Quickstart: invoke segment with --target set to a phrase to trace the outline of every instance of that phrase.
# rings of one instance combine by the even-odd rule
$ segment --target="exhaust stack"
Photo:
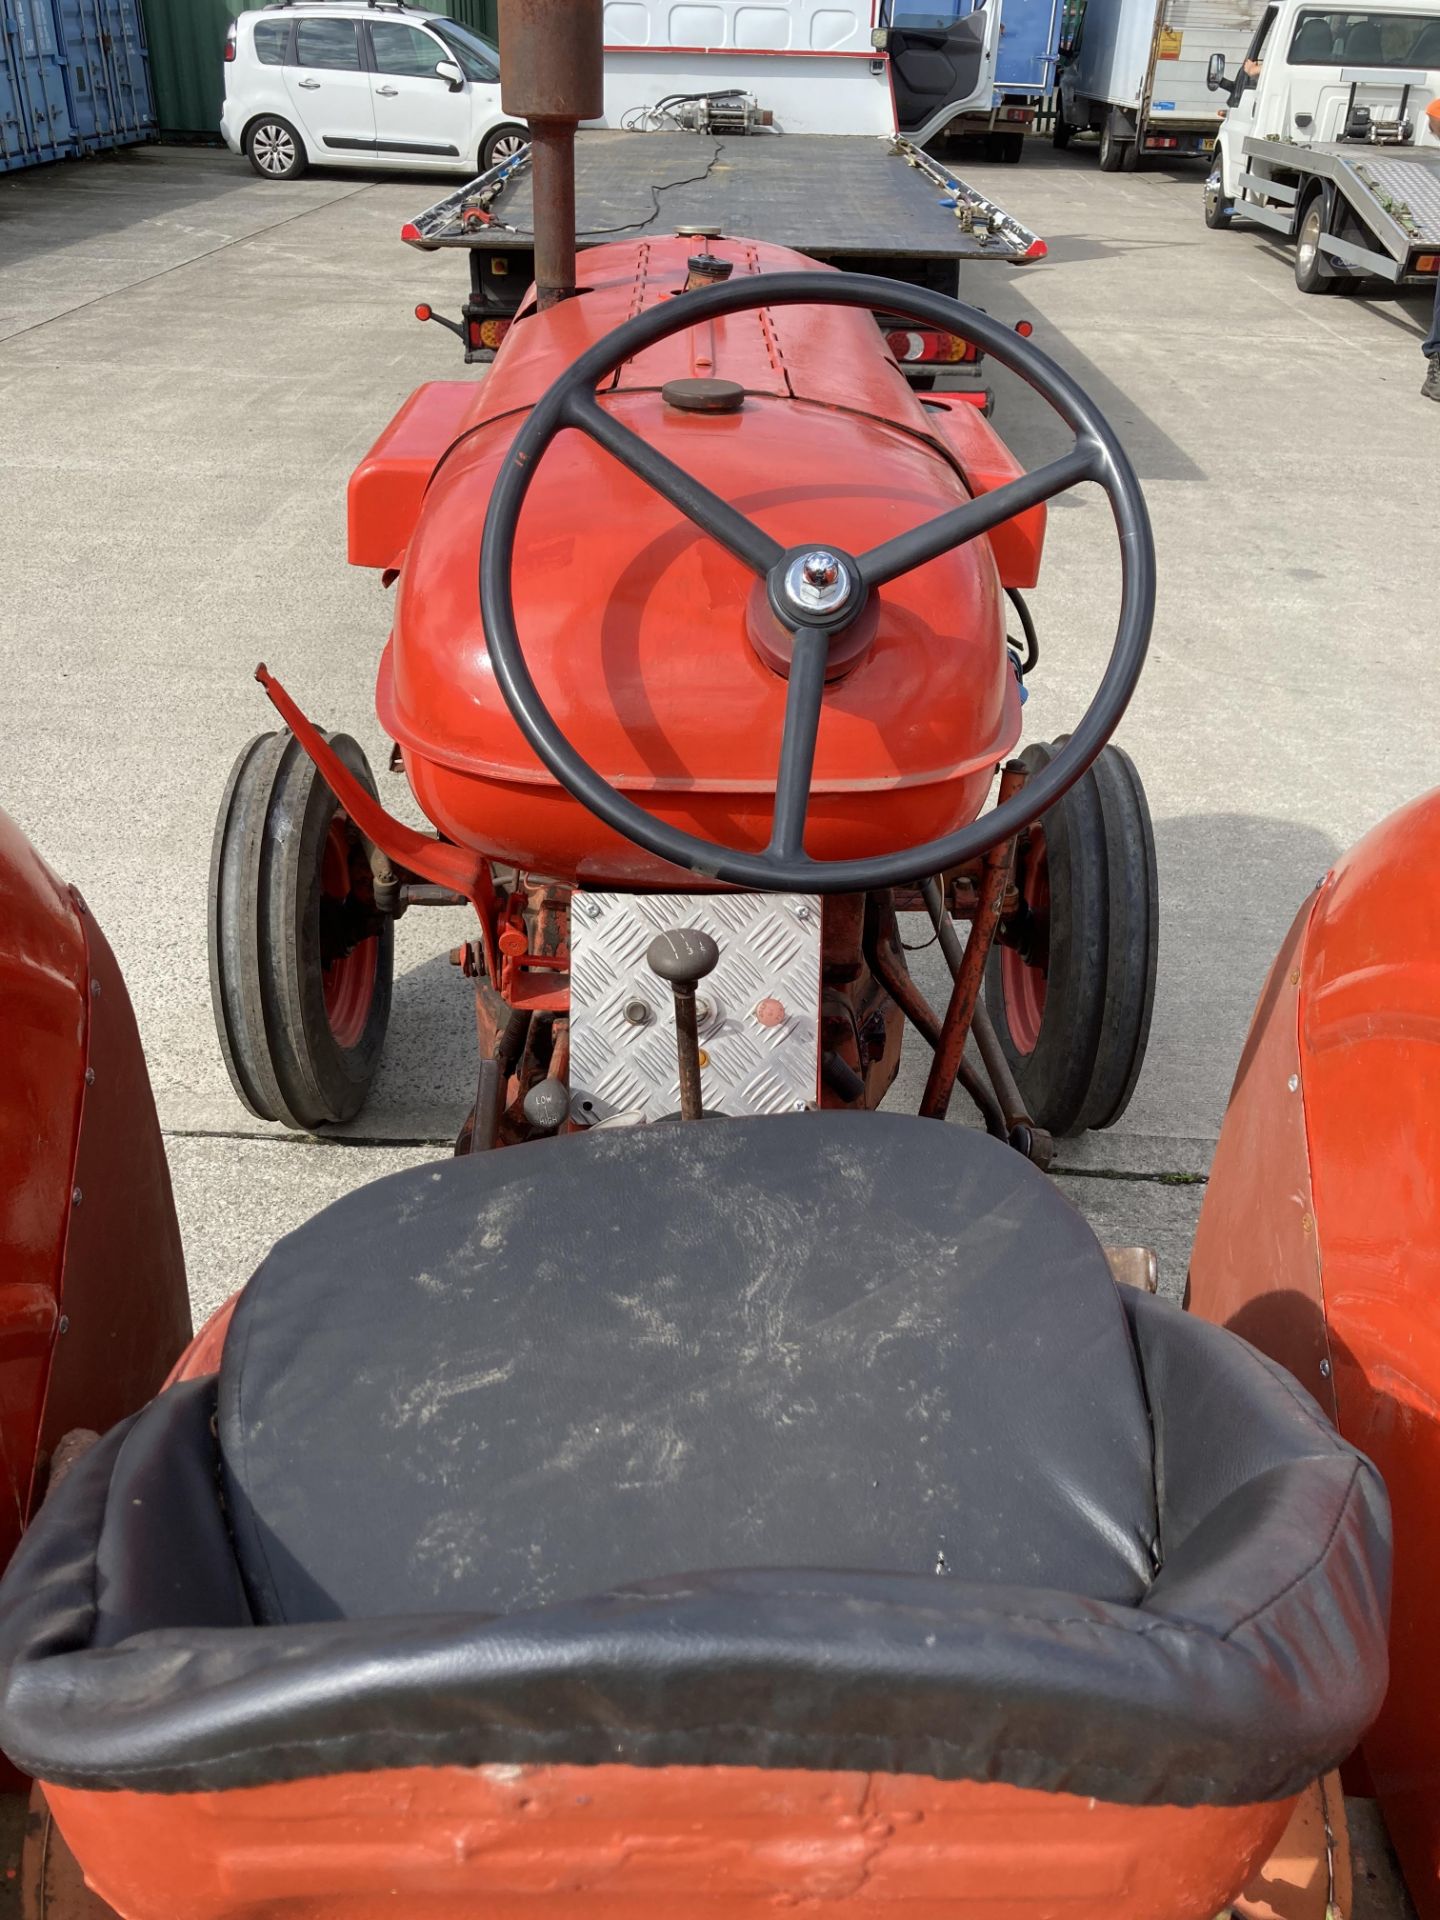
[[[499,21],[502,101],[504,111],[526,120],[530,129],[535,239],[535,274],[538,306],[544,309],[576,292],[574,137],[578,122],[599,117],[603,111],[603,45],[602,0],[500,0]]]

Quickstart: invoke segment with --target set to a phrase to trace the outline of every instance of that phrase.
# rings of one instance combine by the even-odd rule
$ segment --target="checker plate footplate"
[[[733,1114],[769,1114],[797,1110],[818,1098],[821,902],[807,895],[649,895],[576,891],[571,910],[571,1106],[577,1120],[592,1123],[619,1113],[641,1113],[649,1121],[678,1111],[679,1095],[673,1004],[668,987],[650,972],[645,953],[656,933],[676,926],[708,932],[720,948],[720,963],[696,991],[711,1013],[700,1021],[703,1097],[706,1109]],[[775,1025],[764,1025],[755,1010],[766,1001],[779,1003],[783,1013]],[[649,1011],[643,1025],[627,1020],[626,1009],[639,1000]]]

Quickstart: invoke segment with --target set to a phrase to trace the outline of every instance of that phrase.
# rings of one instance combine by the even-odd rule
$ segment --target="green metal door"
[[[223,93],[223,49],[228,26],[240,8],[228,0],[142,0],[159,137],[204,138],[218,143]]]
[[[498,43],[498,0],[438,0],[435,10],[443,12],[494,44]]]

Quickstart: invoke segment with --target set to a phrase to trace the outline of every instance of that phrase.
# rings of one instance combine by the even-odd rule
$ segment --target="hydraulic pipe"
[[[1013,855],[1013,842],[1005,839],[985,853],[972,928],[957,972],[920,1108],[921,1117],[944,1119],[968,1038],[985,966],[999,920]],[[1011,761],[1002,769],[998,805],[1004,805],[1024,783],[1026,769],[1017,761]]]

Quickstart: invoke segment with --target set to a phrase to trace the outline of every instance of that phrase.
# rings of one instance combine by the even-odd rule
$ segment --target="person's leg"
[[[1423,353],[1430,359],[1440,355],[1440,276],[1437,276],[1435,303],[1430,333],[1422,348]]]
[[[1440,402],[1440,277],[1437,277],[1435,306],[1429,335],[1423,344],[1422,350],[1427,358],[1427,373],[1421,388],[1422,396]]]

